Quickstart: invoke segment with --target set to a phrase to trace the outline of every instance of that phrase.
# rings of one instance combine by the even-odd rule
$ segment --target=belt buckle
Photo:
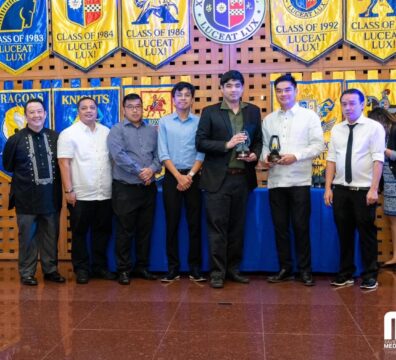
[[[349,190],[354,191],[359,191],[360,188],[358,187],[351,187],[353,186],[349,187]]]

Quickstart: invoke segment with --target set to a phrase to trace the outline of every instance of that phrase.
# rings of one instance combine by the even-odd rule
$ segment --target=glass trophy
[[[248,132],[245,130],[243,130],[239,133],[243,133],[247,137],[245,141],[244,142],[237,145],[236,146],[236,151],[237,159],[239,160],[243,160],[249,157],[250,153],[249,144],[250,146],[250,140]]]
[[[280,153],[279,152],[281,148],[280,145],[279,136],[276,135],[272,135],[270,139],[269,146],[270,153],[269,153],[268,157],[268,161],[271,162],[276,162],[281,159]]]

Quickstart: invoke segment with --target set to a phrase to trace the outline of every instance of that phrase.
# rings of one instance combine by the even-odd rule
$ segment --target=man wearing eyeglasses
[[[263,146],[262,159],[269,170],[268,182],[270,206],[275,232],[276,243],[280,267],[279,273],[268,278],[269,283],[278,283],[293,279],[293,274],[290,237],[289,227],[291,222],[293,229],[300,280],[307,286],[315,285],[311,272],[311,255],[309,226],[311,209],[310,190],[312,175],[312,159],[320,154],[324,148],[323,133],[319,117],[314,111],[301,107],[296,100],[297,96],[297,84],[295,80],[289,73],[276,79],[274,83],[276,97],[281,108],[266,116],[262,124],[263,136]],[[271,140],[275,138],[279,140],[280,148],[280,156],[276,160],[268,156],[272,147]]]
[[[131,248],[132,239],[135,239],[136,258],[134,269],[134,274],[148,280],[156,280],[156,276],[148,271],[151,233],[153,223],[157,190],[154,175],[161,170],[157,152],[157,130],[143,121],[143,111],[142,100],[138,94],[127,94],[123,100],[123,107],[125,119],[111,128],[108,138],[108,145],[113,163],[113,180],[112,193],[113,209],[116,216],[116,246],[117,268],[119,276],[119,283],[127,286],[130,282],[130,276],[132,271]]]

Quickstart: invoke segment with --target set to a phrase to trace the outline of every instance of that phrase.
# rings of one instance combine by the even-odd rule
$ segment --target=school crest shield
[[[235,27],[241,24],[245,19],[246,14],[245,7],[245,0],[213,0],[214,16],[214,22],[218,25],[226,28],[230,30]]]
[[[67,0],[67,15],[69,20],[79,25],[84,27],[89,25],[100,19],[102,15],[102,0]]]

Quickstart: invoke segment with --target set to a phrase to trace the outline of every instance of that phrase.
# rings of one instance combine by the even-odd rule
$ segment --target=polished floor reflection
[[[0,261],[0,360],[19,359],[49,360],[130,359],[136,360],[147,359],[166,360],[170,359],[239,360],[248,359],[283,360],[315,360],[328,359],[335,360],[396,359],[396,350],[384,350],[384,314],[389,311],[396,311],[396,274],[391,271],[382,271],[379,278],[379,289],[369,292],[362,292],[358,286],[336,289],[329,286],[329,276],[316,276],[317,287],[305,287],[300,283],[268,284],[260,274],[252,275],[250,285],[243,285],[227,282],[224,289],[214,290],[204,283],[194,283],[185,278],[173,283],[164,285],[158,281],[133,280],[130,286],[122,286],[115,282],[94,279],[87,285],[76,285],[69,262],[60,264],[61,273],[67,277],[67,283],[63,285],[43,282],[42,273],[38,273],[39,287],[20,286],[16,262]]]

